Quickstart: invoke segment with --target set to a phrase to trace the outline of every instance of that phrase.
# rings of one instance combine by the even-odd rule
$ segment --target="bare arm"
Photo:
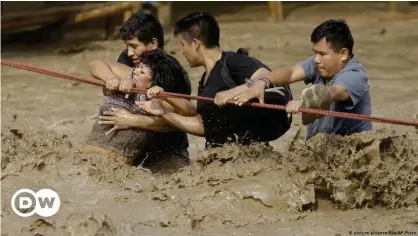
[[[268,74],[267,77],[274,85],[280,86],[287,85],[299,81],[304,80],[306,76],[302,66],[297,65],[290,67],[286,67],[277,69]],[[350,100],[349,94],[345,87],[341,85],[333,85],[328,87],[333,101],[345,101]]]
[[[117,88],[119,87],[120,81],[126,78],[129,78],[132,68],[122,64],[110,62],[106,62],[98,60],[91,62],[89,66],[91,74],[93,77],[106,83],[106,87],[103,87],[103,94],[107,96],[112,95]]]
[[[270,71],[264,68],[261,68],[254,72],[250,79],[254,81],[261,77],[261,76],[266,75],[270,72]],[[238,86],[229,90],[228,91],[234,96],[239,94],[246,90],[246,88],[249,88],[244,84],[239,86]]]
[[[174,111],[180,115],[188,117],[197,116],[196,107],[193,103],[186,99],[180,98],[178,98],[164,97],[163,100],[164,101],[171,105],[171,106],[174,110]]]
[[[275,69],[268,73],[266,77],[272,83],[277,86],[283,86],[288,85],[292,83],[304,80],[306,76],[304,71],[302,67],[298,63],[297,65],[284,67]]]
[[[130,76],[130,75],[132,68],[123,64],[111,62],[107,62],[98,60],[94,61],[92,61],[89,66],[90,72],[93,77],[97,79],[105,82],[111,79],[117,78],[116,79],[122,80]]]
[[[302,94],[302,100],[296,100],[290,101],[287,105],[286,109],[287,113],[291,114],[295,114],[299,112],[299,108],[301,108],[303,103],[303,99],[308,99],[307,108],[321,109],[319,104],[323,104],[321,106],[323,106],[326,104],[330,105],[332,102],[351,101],[351,98],[347,90],[344,86],[340,85],[333,85],[327,87],[327,92],[329,91],[330,96],[330,100],[328,95],[323,92],[319,92],[318,90],[313,89],[313,86],[304,90],[312,90],[315,95],[308,98],[304,97],[304,91]],[[302,123],[305,125],[310,123],[319,117],[309,115],[303,116],[302,114]],[[325,86],[324,84],[319,86]]]
[[[347,90],[344,86],[340,85],[333,85],[328,87],[329,91],[330,91],[332,100],[338,102],[351,100],[350,96]]]
[[[165,112],[165,114],[161,116],[168,122],[181,131],[197,136],[202,137],[204,137],[204,128],[203,123],[199,115],[191,117],[187,117],[171,112]]]
[[[219,106],[223,106],[226,105],[227,101],[230,100],[236,96],[246,91],[248,88],[246,84],[241,85],[228,90],[222,92],[218,92],[215,97],[215,104]],[[260,77],[269,73],[268,69],[262,68],[261,68],[254,72],[250,79],[254,81]]]
[[[136,102],[139,108],[146,112],[155,116],[162,117],[163,119],[174,127],[181,131],[192,134],[198,136],[204,136],[204,128],[203,123],[199,115],[194,116],[190,117],[183,116],[176,113],[167,109],[159,99],[155,99],[150,101],[140,101]]]
[[[251,80],[256,81],[255,83],[263,84],[263,88],[265,85],[265,81],[257,81],[260,77],[265,77],[273,84],[277,86],[283,86],[288,85],[295,82],[301,81],[305,79],[305,73],[302,67],[298,63],[297,65],[284,67],[275,69],[269,72],[266,68],[261,68],[252,75]],[[231,91],[235,90],[238,94],[245,91],[246,85],[242,85],[230,90]]]
[[[265,76],[271,83],[277,86],[284,86],[299,81],[304,80],[306,76],[302,66],[298,65],[284,67],[275,69],[269,73]],[[234,96],[235,104],[241,106],[245,103],[254,98],[259,98],[260,103],[264,103],[264,92],[266,84],[265,80],[256,80],[252,86],[239,94]]]
[[[154,86],[147,91],[147,95],[149,99],[157,98],[162,100],[165,107],[168,105],[177,113],[181,115],[189,117],[198,115],[197,114],[195,105],[188,100],[186,99],[181,98],[163,97],[158,96],[165,91],[164,90],[163,88],[158,86]]]
[[[155,131],[158,132],[169,132],[177,130],[163,118],[161,117],[151,116],[139,115],[135,115],[135,120],[132,127]]]
[[[108,124],[128,128],[134,128],[132,127],[138,128],[160,132],[168,132],[176,130],[173,126],[164,119],[160,117],[154,116],[150,116],[140,115],[134,114],[124,109],[115,108],[111,108],[109,111],[105,111],[103,115],[99,117],[99,124]]]

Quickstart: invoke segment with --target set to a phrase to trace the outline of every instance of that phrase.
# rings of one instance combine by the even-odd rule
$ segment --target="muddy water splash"
[[[2,139],[2,184],[5,190],[5,196],[12,195],[14,185],[20,181],[35,188],[45,185],[58,190],[63,201],[63,211],[53,220],[33,220],[31,224],[22,227],[23,223],[8,227],[19,228],[22,235],[34,233],[64,232],[96,234],[103,235],[134,234],[152,229],[167,233],[166,229],[184,229],[181,234],[212,228],[235,228],[298,220],[306,217],[305,210],[314,210],[317,206],[316,195],[320,192],[327,194],[336,207],[346,209],[379,206],[394,208],[416,206],[418,201],[417,178],[418,159],[417,155],[416,136],[397,135],[386,131],[359,134],[348,137],[329,135],[318,135],[304,145],[295,145],[290,153],[279,153],[264,145],[256,144],[245,147],[234,145],[202,151],[192,164],[173,174],[161,172],[155,173],[145,169],[126,165],[123,161],[80,152],[82,143],[64,136],[45,131],[23,129],[3,128]],[[8,201],[2,201],[2,216],[13,216]]]
[[[309,141],[305,147],[298,147],[289,155],[290,159],[297,167],[298,171],[312,174],[313,178],[308,179],[318,188],[329,193],[334,201],[343,208],[370,207],[376,205],[380,205],[391,208],[401,207],[418,204],[418,153],[416,136],[397,135],[386,130],[380,130],[376,132],[367,132],[346,137],[321,134]]]

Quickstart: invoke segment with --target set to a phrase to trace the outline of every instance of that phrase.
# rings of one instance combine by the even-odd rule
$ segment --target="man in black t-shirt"
[[[175,35],[181,35],[180,41],[183,53],[191,67],[205,67],[205,71],[200,80],[198,94],[200,96],[215,98],[215,103],[207,101],[197,101],[197,116],[187,117],[163,110],[158,102],[142,102],[140,107],[151,113],[158,114],[177,128],[194,135],[205,137],[207,146],[218,146],[230,142],[245,144],[255,141],[271,141],[283,135],[290,127],[286,112],[261,108],[241,107],[226,104],[222,92],[228,90],[239,93],[247,88],[247,84],[251,84],[251,80],[270,71],[252,58],[244,54],[221,51],[219,47],[219,27],[215,18],[207,13],[193,13],[176,22]],[[285,105],[288,97],[283,93],[278,93],[270,100],[277,104]],[[231,78],[236,86],[231,89],[230,84],[222,76],[221,72],[224,65],[228,68]],[[153,103],[153,108],[147,110],[147,104]]]
[[[130,114],[127,110],[118,109],[115,111],[109,111],[99,118],[99,124],[112,124],[116,126],[115,130],[123,128],[138,128],[155,131],[157,132],[151,142],[147,144],[148,153],[152,153],[150,156],[157,158],[164,156],[173,156],[189,161],[187,133],[180,131],[174,131],[171,125],[161,118],[135,114]],[[140,12],[135,14],[121,26],[120,32],[127,48],[121,52],[117,62],[132,68],[138,66],[140,62],[140,54],[156,49],[164,50],[164,38],[163,27],[153,15]],[[111,70],[119,67],[113,63],[107,63],[100,61],[96,61],[89,66],[91,71],[97,73],[95,77],[104,79],[108,89],[119,90],[123,92],[128,92],[132,86],[132,81],[128,78],[112,79],[116,76],[123,74]],[[169,104],[174,103],[173,109],[180,114],[187,115],[195,115],[194,106],[189,100],[173,98],[163,100]],[[189,78],[187,73],[175,58],[168,56],[172,61],[182,72],[183,77],[178,79],[185,81],[177,83],[183,85],[178,90],[173,92],[191,95],[191,87]]]

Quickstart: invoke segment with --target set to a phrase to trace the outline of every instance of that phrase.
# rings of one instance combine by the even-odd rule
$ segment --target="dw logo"
[[[35,213],[43,217],[49,217],[55,215],[58,211],[60,207],[60,199],[58,195],[54,190],[48,189],[42,189],[35,193],[35,192],[29,189],[20,189],[12,196],[11,203],[12,208],[14,212],[18,215],[22,217],[29,217],[35,214]]]

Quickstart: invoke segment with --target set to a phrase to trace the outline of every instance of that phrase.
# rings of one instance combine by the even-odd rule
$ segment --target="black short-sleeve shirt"
[[[118,63],[126,65],[130,67],[135,67],[135,65],[131,58],[128,56],[127,49],[123,50],[119,56],[117,61]]]
[[[239,142],[244,144],[252,140],[267,141],[271,141],[271,135],[274,130],[280,129],[280,121],[287,118],[287,113],[263,108],[241,107],[230,105],[223,107],[219,107],[212,102],[204,101],[197,101],[197,111],[201,116],[203,121],[207,146],[214,146],[221,145],[228,142]],[[227,55],[226,63],[235,83],[241,85],[245,83],[245,79],[250,79],[255,72],[263,66],[257,63],[250,57],[242,54],[229,52],[223,52],[221,59],[214,66],[206,82],[204,81],[205,73],[203,74],[199,83],[198,94],[200,96],[215,98],[216,93],[230,89],[226,82],[221,77],[221,63]]]

